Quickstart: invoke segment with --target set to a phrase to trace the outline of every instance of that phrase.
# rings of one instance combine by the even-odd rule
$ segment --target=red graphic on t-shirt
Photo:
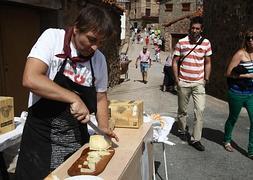
[[[85,81],[85,77],[80,75],[80,74],[76,75],[75,74],[74,81],[79,84],[83,84]]]
[[[65,74],[73,75],[74,73],[74,72],[70,70],[66,70],[65,68],[64,73]]]

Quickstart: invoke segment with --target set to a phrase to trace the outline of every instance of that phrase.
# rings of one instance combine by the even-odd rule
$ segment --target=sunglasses
[[[247,36],[245,37],[246,41],[248,41],[253,40],[253,36]]]

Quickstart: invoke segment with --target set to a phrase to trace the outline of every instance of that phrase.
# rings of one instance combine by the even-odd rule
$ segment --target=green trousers
[[[228,93],[229,114],[228,118],[225,124],[225,130],[224,141],[226,142],[230,142],[232,138],[232,132],[235,124],[241,111],[242,107],[245,107],[248,113],[250,121],[249,141],[248,148],[248,154],[252,155],[253,153],[253,94],[247,95],[236,94],[230,91]]]

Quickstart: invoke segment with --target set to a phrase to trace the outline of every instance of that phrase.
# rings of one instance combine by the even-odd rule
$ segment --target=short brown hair
[[[99,34],[100,35],[105,39],[111,37],[114,31],[114,28],[111,16],[110,15],[107,10],[103,7],[89,3],[87,3],[80,12],[78,16],[75,21],[75,25],[77,29],[81,32],[86,32],[91,31]]]
[[[190,26],[191,28],[193,24],[201,24],[201,28],[203,28],[203,18],[200,16],[195,16],[197,17],[193,17],[190,22]]]

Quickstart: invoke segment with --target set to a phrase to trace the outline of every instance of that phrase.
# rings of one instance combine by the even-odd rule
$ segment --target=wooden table
[[[117,128],[113,131],[119,136],[120,141],[116,143],[119,147],[115,147],[115,153],[103,172],[101,174],[97,175],[105,180],[136,180],[134,179],[143,180],[152,180],[153,162],[153,144],[152,146],[153,130],[151,124],[145,123],[138,129]],[[62,180],[68,176],[67,171],[76,159],[80,158],[80,155],[84,148],[88,146],[87,144],[82,147],[76,152],[68,159],[50,174],[55,175]]]

